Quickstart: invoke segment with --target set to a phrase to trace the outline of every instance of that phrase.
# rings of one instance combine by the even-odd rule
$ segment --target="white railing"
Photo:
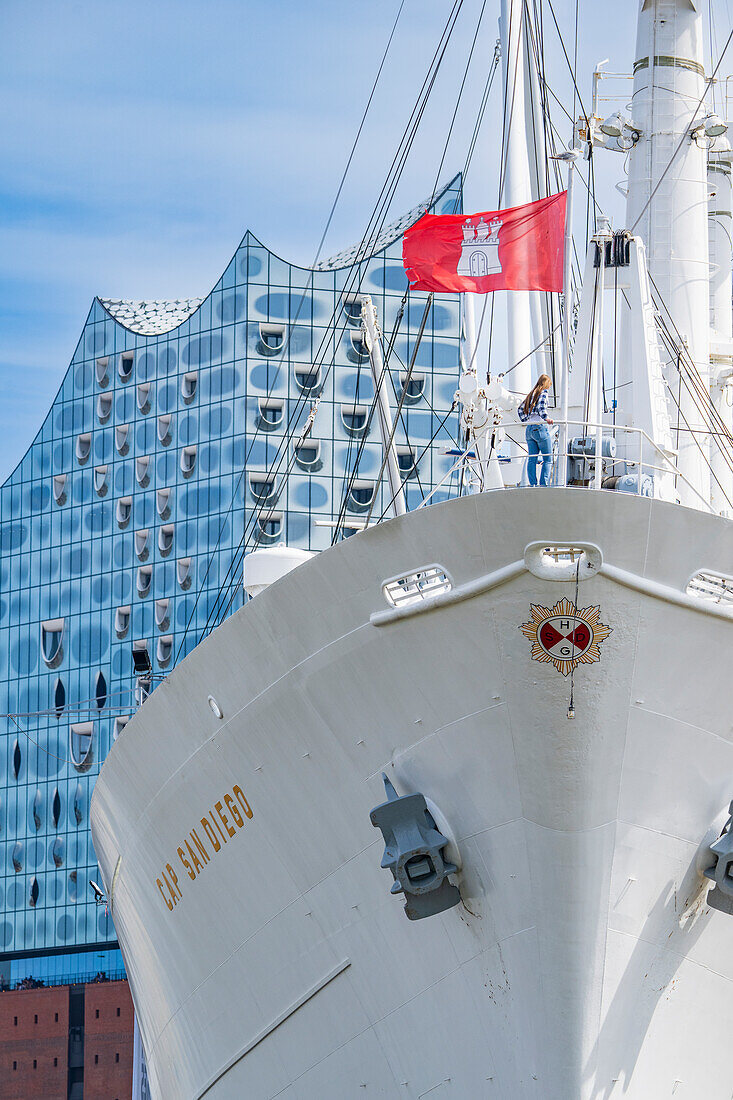
[[[644,473],[661,475],[681,480],[692,492],[706,511],[716,514],[711,505],[680,470],[666,452],[641,428],[582,420],[569,420],[562,422],[554,419],[554,425],[567,424],[569,441],[571,437],[570,427],[580,429],[575,434],[587,438],[600,428],[607,434],[613,432],[615,437],[631,438],[634,444],[626,455],[604,458],[599,460],[608,467],[623,467],[625,472],[633,471],[637,474],[636,495],[643,495]],[[418,506],[420,509],[429,503],[434,494],[446,484],[460,466],[465,462],[475,468],[478,462],[472,443],[460,454],[447,472]],[[553,448],[553,485],[563,484],[564,479],[560,477],[562,456]],[[591,462],[598,462],[596,450],[592,448],[585,454],[568,454],[567,459]],[[657,462],[645,460],[645,449],[653,451]],[[527,453],[519,455],[510,461],[525,463]],[[521,428],[521,425],[504,426],[508,433]],[[581,487],[585,489],[596,489],[596,485],[592,482]],[[511,439],[515,445],[524,450],[523,444],[515,439]]]
[[[642,495],[643,473],[669,475],[683,482],[699,500],[705,510],[715,514],[711,505],[680,470],[664,449],[652,439],[644,429],[630,426],[593,423],[570,419],[565,422],[569,430],[571,426],[584,429],[584,436],[591,429],[602,429],[608,434],[613,432],[614,437],[637,437],[636,460],[628,455],[610,459],[605,459],[605,463],[623,464],[628,468],[635,468],[637,473],[637,495]],[[644,460],[645,445],[653,450],[662,462],[661,466]],[[581,457],[597,462],[599,454],[595,451],[585,456],[569,455],[569,459]],[[568,440],[571,433],[568,429]]]

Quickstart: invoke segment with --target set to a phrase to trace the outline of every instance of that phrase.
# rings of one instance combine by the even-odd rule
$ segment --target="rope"
[[[443,419],[436,429],[433,435],[416,460],[416,464],[420,461],[429,450],[442,429],[445,423],[455,410],[455,402],[445,415]],[[379,518],[378,523],[383,521],[389,509],[397,498],[395,493],[385,507]],[[400,488],[404,488],[407,478],[401,482]],[[461,471],[464,464],[462,462]]]
[[[575,718],[576,714],[575,698],[576,680],[576,631],[572,630],[572,649],[570,653],[570,701],[568,705],[568,718]],[[578,616],[578,589],[580,585],[580,558],[578,558],[578,563],[576,567],[576,619]]]
[[[406,0],[401,1],[392,27],[346,163],[322,233],[305,287],[299,299],[293,324],[289,328],[287,341],[276,361],[273,379],[266,396],[269,400],[275,387],[283,360],[289,349],[293,331],[299,317],[313,278],[313,269],[318,261],[360,139],[391,45]],[[198,589],[196,599],[187,621],[174,663],[177,663],[191,623],[214,561],[228,520],[234,505],[247,465],[247,461],[260,431],[259,419],[233,492],[229,506],[221,524],[214,549],[210,555],[204,577]]]
[[[363,275],[359,261],[376,241],[386,218],[388,209],[423,115],[464,0],[454,0],[453,7],[445,25],[414,106],[361,241],[357,248],[357,261],[352,270],[348,285],[341,294],[351,293],[357,280],[359,289]],[[248,546],[251,533],[265,506],[262,504],[254,508],[230,563],[224,582],[220,586],[213,610],[219,606],[222,594],[226,598],[239,563]],[[282,447],[288,444],[292,433],[291,426],[299,415],[309,394],[300,397],[289,419],[288,424],[275,456],[266,473],[268,478],[277,478],[285,456],[280,454]],[[214,559],[215,553],[209,559],[205,576],[183,633],[176,655],[177,664]],[[330,323],[324,330],[324,334],[313,362],[313,367],[319,369],[324,365],[325,353],[332,336]],[[244,461],[227,515],[232,509],[254,442],[254,437]],[[272,392],[285,353],[285,348],[275,367],[275,375],[268,394]],[[335,361],[335,344],[334,355],[322,381],[323,386]],[[212,621],[211,610],[201,636],[205,636]],[[334,309],[331,320],[335,322],[340,306],[339,302]],[[344,319],[339,339],[348,324]]]
[[[20,733],[26,737],[32,743],[47,755],[64,763],[68,763],[68,757],[61,757],[47,750],[31,737],[29,733],[20,726],[16,719],[12,714],[6,715],[14,724]]]
[[[337,541],[339,533],[343,528],[349,496],[357,476],[360,460],[363,453],[377,407],[377,395],[378,387],[382,382],[389,367],[389,363],[398,331],[404,315],[405,306],[410,292],[406,291],[401,302],[395,322],[389,344],[383,358],[383,366],[369,411],[366,423],[362,432],[352,470],[347,469],[348,477],[345,478],[345,484],[336,524],[332,538],[332,546]],[[375,482],[376,487],[380,482]]]
[[[421,397],[421,401],[424,401],[429,411],[436,417],[441,415],[432,403],[427,393],[424,391]],[[393,351],[394,357],[406,373],[407,371],[407,365],[397,352]],[[455,445],[459,446],[458,441],[452,433],[448,431],[448,436]],[[398,396],[396,388],[393,383],[393,389],[397,398]]]
[[[380,196],[384,198],[381,204],[381,221],[375,225],[370,236],[375,242],[386,216],[387,210],[392,198],[425,109],[459,13],[464,0],[455,0],[454,6],[441,38],[419,96],[394,158]],[[261,506],[254,510],[250,519],[249,527],[253,527],[262,510]],[[359,289],[363,276],[357,269],[352,272],[350,289],[353,289],[354,280],[359,276]],[[245,553],[248,543],[248,533],[246,529],[237,551],[244,545]],[[329,328],[324,331],[322,346],[328,342]],[[356,253],[361,254],[363,245],[367,238],[366,233]],[[333,358],[326,374],[326,379],[334,363]],[[278,454],[283,443],[287,443],[287,437],[284,437],[278,449]],[[276,477],[283,460],[282,456],[275,474]],[[267,474],[272,476],[272,464]],[[342,334],[346,326],[345,320],[342,326]],[[390,180],[390,172],[394,176]]]
[[[483,91],[481,103],[461,175],[461,190],[454,203],[454,213],[462,200],[463,192],[493,82],[501,58],[499,46],[497,42],[491,67]],[[359,463],[369,431],[376,406],[377,395],[375,390],[375,396],[350,475],[346,483],[332,540],[332,546],[336,542],[343,525],[349,493],[358,473]],[[431,204],[434,200],[436,188],[463,93],[486,4],[484,0],[455,106],[449,131],[444,147],[436,177]],[[409,433],[402,417],[402,413],[407,385],[411,376],[414,359],[425,325],[424,317],[413,357],[413,363],[408,369],[395,350],[394,355],[408,373],[400,397],[392,381],[398,404],[392,435],[393,440],[397,422],[401,420],[409,446]],[[394,346],[398,324],[396,323],[385,358],[385,371]],[[486,303],[484,303],[479,331],[470,366],[475,358],[482,328]],[[397,321],[401,321],[404,307],[409,295],[409,289],[402,300]],[[375,484],[380,485],[386,463],[385,457]],[[367,525],[376,501],[376,491],[371,503]],[[347,455],[347,470],[351,452],[351,438]],[[423,500],[424,494],[418,472],[418,482]],[[428,402],[431,412],[435,413],[435,408]],[[426,316],[431,298],[426,305]]]
[[[378,475],[376,479],[376,485],[380,485],[394,439],[397,423],[402,410],[419,348],[432,304],[434,295],[430,293],[427,298],[420,326],[398,403],[396,415],[393,421],[388,441],[383,448],[384,454]],[[376,498],[376,489],[370,505],[366,523],[368,527]]]
[[[446,156],[464,90],[486,6],[487,0],[483,0],[467,61],[464,71],[451,121],[436,175],[435,181],[429,206],[433,204]]]
[[[504,377],[505,377],[521,364],[546,345],[551,336],[555,334],[561,326],[561,320],[557,324],[546,337],[545,337],[533,348],[504,372]]]

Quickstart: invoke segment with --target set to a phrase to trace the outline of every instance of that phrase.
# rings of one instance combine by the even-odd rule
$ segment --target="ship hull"
[[[95,787],[91,818],[95,846],[127,968],[155,1097],[482,1097],[593,1100],[618,1096],[730,1099],[733,1081],[726,1041],[733,1018],[733,921],[706,906],[707,881],[699,873],[701,843],[733,796],[733,678],[730,674],[731,619],[719,606],[685,595],[687,580],[700,569],[731,572],[733,525],[720,518],[624,493],[526,489],[464,498],[408,514],[348,540],[296,569],[221,625],[156,689],[114,745]],[[459,849],[461,905],[423,921],[408,921],[381,860],[384,841],[368,815],[384,798],[383,771],[401,794],[420,791],[441,810]],[[551,660],[539,660],[528,632],[533,606],[551,608],[561,599],[598,611],[600,660],[578,665],[572,676],[575,718],[568,719],[572,678]],[[526,547],[536,543],[597,547],[600,566],[557,580],[529,570]],[[382,582],[433,564],[443,566],[452,590],[401,610],[389,609]]]

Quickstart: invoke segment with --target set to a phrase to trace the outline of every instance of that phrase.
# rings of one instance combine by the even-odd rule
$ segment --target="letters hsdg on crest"
[[[551,608],[530,604],[531,620],[518,627],[532,643],[532,659],[544,663],[552,663],[562,675],[567,676],[579,663],[591,663],[601,660],[600,645],[613,630],[600,622],[600,604],[580,609],[567,598],[562,598]]]

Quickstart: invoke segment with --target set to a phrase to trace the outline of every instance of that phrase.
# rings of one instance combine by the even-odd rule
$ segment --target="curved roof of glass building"
[[[189,298],[170,300],[137,300],[99,297],[100,303],[116,321],[131,331],[143,335],[159,335],[173,330],[190,317],[203,302],[204,298]],[[355,263],[381,252],[403,235],[405,231],[421,217],[450,190],[455,188],[457,176],[436,189],[434,195],[384,227],[375,239],[369,238],[316,263],[311,270],[326,271],[351,267]],[[257,240],[249,232],[245,237]]]
[[[402,216],[384,227],[374,241],[368,239],[315,264],[313,269],[319,271],[331,270],[349,266],[383,250],[400,238],[408,228],[427,212],[430,207],[439,201],[448,190],[455,186],[457,177],[438,188],[431,198],[419,204]]]
[[[102,305],[115,320],[131,331],[144,335],[158,335],[172,330],[188,319],[203,302],[204,298],[191,298],[171,300],[143,300],[98,298]]]

